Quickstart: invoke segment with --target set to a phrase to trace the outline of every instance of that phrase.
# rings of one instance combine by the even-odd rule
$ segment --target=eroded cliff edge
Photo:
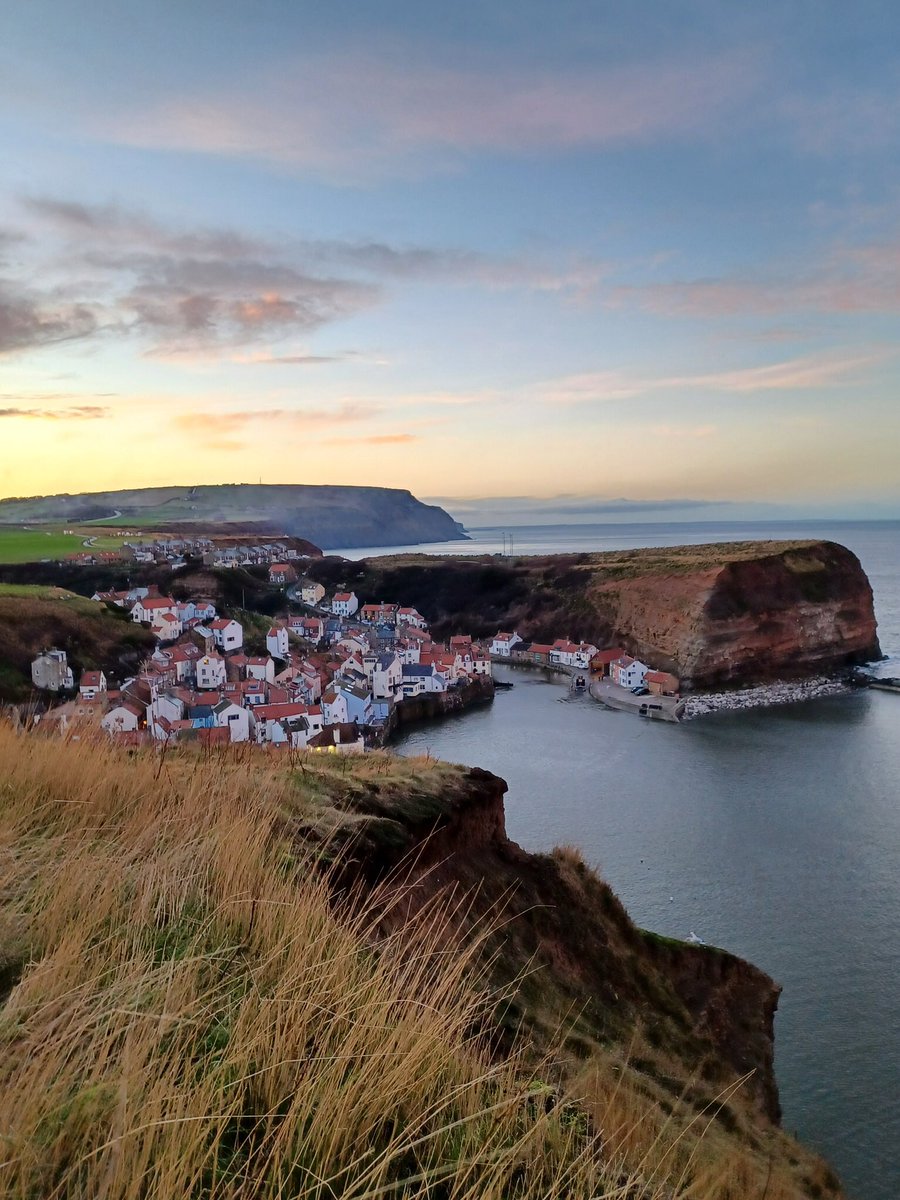
[[[452,768],[437,790],[406,780],[401,790],[374,784],[353,793],[352,817],[340,855],[345,884],[386,889],[391,898],[386,928],[401,927],[428,907],[437,893],[464,899],[457,916],[464,932],[489,920],[497,926],[485,946],[492,985],[504,993],[497,1014],[499,1044],[508,1049],[524,1032],[539,1055],[552,1048],[563,1086],[578,1094],[585,1080],[612,1071],[625,1089],[651,1103],[664,1122],[678,1112],[711,1127],[704,1152],[716,1155],[725,1143],[754,1162],[748,1179],[763,1177],[777,1163],[778,1196],[841,1195],[834,1172],[781,1131],[779,1097],[774,1071],[774,1018],[781,988],[764,971],[721,949],[667,939],[636,927],[609,886],[571,848],[531,855],[506,837],[503,779],[476,768]],[[344,839],[328,830],[332,849]]]
[[[525,638],[542,642],[561,636],[588,639],[601,646],[615,644],[679,676],[686,687],[702,688],[760,682],[838,670],[879,657],[872,589],[858,558],[848,549],[831,541],[733,543],[510,559],[494,556],[455,558],[421,555],[372,559],[358,564],[328,558],[315,566],[318,576],[330,582],[340,580],[371,596],[415,605],[429,618],[438,636],[462,631],[488,637],[500,629],[515,629]]]

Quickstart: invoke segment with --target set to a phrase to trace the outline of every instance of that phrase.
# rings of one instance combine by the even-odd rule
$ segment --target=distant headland
[[[119,526],[130,523],[151,531],[187,525],[221,525],[300,537],[325,548],[338,549],[354,546],[386,546],[450,541],[466,537],[465,529],[440,507],[424,504],[404,489],[334,485],[225,484],[116,490],[0,500],[0,524],[69,522]]]

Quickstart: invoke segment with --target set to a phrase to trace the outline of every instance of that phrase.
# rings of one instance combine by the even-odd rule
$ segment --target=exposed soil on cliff
[[[459,917],[462,927],[478,927],[488,915],[501,918],[487,946],[494,984],[505,996],[497,1014],[499,1045],[508,1049],[524,1030],[538,1051],[556,1044],[563,1087],[577,1087],[599,1072],[613,1071],[623,1088],[652,1101],[658,1114],[685,1108],[713,1126],[707,1137],[738,1141],[749,1149],[747,1195],[761,1189],[770,1159],[777,1164],[776,1178],[798,1196],[840,1195],[839,1183],[830,1172],[779,1130],[780,1109],[773,1065],[773,1024],[780,988],[764,972],[723,950],[666,939],[635,927],[611,889],[569,848],[546,855],[530,855],[506,837],[503,804],[506,783],[486,771],[473,769],[443,777],[439,787],[381,786],[376,781],[347,799],[353,822],[328,832],[340,843],[346,833],[346,881],[364,879],[368,888],[387,883],[393,899],[385,928],[397,929],[426,909],[439,891],[468,897]]]

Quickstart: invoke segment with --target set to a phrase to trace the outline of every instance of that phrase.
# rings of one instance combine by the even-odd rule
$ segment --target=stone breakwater
[[[837,678],[817,677],[801,681],[782,681],[750,688],[717,693],[691,695],[686,697],[683,721],[689,720],[719,712],[734,711],[788,704],[848,693],[853,689]]]

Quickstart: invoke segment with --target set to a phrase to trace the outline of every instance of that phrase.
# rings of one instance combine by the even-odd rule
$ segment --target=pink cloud
[[[532,385],[528,392],[544,404],[572,405],[623,400],[665,391],[702,391],[732,394],[749,394],[765,392],[815,389],[849,383],[861,370],[885,360],[890,354],[885,350],[874,350],[868,353],[842,356],[830,354],[804,356],[764,365],[715,372],[646,376],[624,370],[584,373]]]
[[[424,62],[406,50],[393,54],[350,53],[289,64],[261,79],[246,79],[224,93],[183,96],[144,110],[94,116],[92,124],[97,135],[125,144],[267,160],[291,170],[310,170],[347,179],[454,169],[463,155],[480,151],[523,153],[638,141],[673,135],[693,136],[719,124],[760,85],[760,71],[755,55],[746,52],[608,67],[604,70],[554,72]]]
[[[330,445],[347,445],[352,444],[381,446],[409,444],[421,440],[420,436],[409,433],[373,435],[362,437],[331,438],[326,440],[321,444]]]
[[[840,246],[825,255],[821,267],[799,266],[795,273],[785,274],[776,270],[754,277],[728,277],[614,286],[606,293],[606,302],[613,307],[635,306],[658,315],[693,318],[728,317],[742,315],[782,316],[805,311],[836,313],[900,312],[900,241],[891,240],[854,247]]]

